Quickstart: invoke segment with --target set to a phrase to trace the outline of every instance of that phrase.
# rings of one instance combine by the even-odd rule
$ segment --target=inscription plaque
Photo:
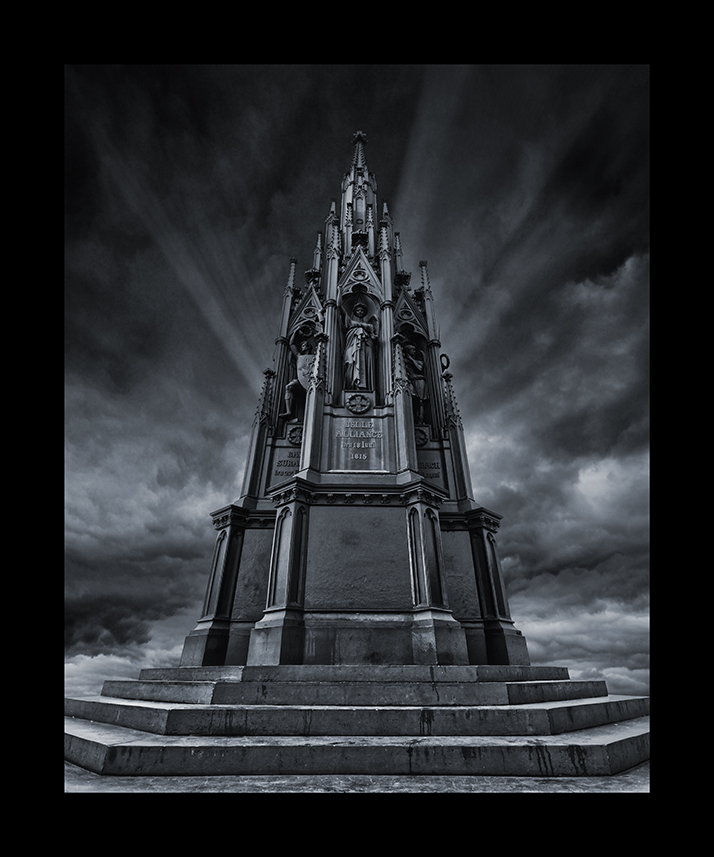
[[[293,448],[280,447],[274,449],[269,481],[271,485],[281,482],[295,474],[299,468],[301,450]]]
[[[418,472],[424,477],[434,484],[440,487],[446,487],[444,478],[442,458],[439,450],[421,448],[418,452]]]
[[[349,418],[337,417],[332,420],[333,437],[331,439],[332,450],[331,461],[331,469],[339,471],[387,471],[386,463],[385,422],[378,418]]]

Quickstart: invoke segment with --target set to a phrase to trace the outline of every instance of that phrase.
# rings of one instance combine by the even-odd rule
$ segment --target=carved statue
[[[424,361],[422,352],[418,351],[415,345],[411,343],[407,343],[403,346],[403,350],[405,361],[405,366],[410,383],[412,395],[415,401],[417,416],[417,422],[423,424],[424,420],[424,403],[428,396],[427,387],[424,375]]]
[[[367,308],[364,304],[358,303],[354,308],[352,317],[347,316],[346,344],[344,353],[345,375],[345,389],[358,389],[373,390],[375,386],[374,360],[375,342],[377,338],[376,324],[366,320]]]
[[[285,388],[285,395],[286,411],[278,416],[287,420],[295,418],[295,399],[302,389],[308,390],[309,380],[315,356],[312,352],[312,347],[307,338],[300,343],[299,350],[292,344],[291,348],[296,362],[297,378],[289,382]]]

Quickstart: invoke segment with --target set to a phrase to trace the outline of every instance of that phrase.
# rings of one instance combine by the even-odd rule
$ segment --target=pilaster
[[[383,300],[380,306],[380,328],[379,335],[380,343],[379,347],[380,361],[380,378],[382,402],[386,407],[394,402],[393,368],[392,354],[393,350],[394,322],[393,316],[394,304],[393,300]]]
[[[334,204],[327,225],[327,234],[325,292],[326,297],[325,308],[326,319],[325,328],[328,337],[327,354],[327,377],[326,386],[328,398],[332,402],[337,391],[337,380],[340,376],[341,356],[338,352],[339,342],[338,327],[339,323],[338,312],[338,287],[340,254],[339,249],[339,224],[334,213]]]
[[[414,419],[409,379],[406,371],[402,349],[403,336],[398,333],[391,338],[394,351],[393,380],[392,392],[393,398],[397,468],[397,473],[402,474],[411,471],[418,476],[418,466],[414,428]]]
[[[320,467],[323,413],[325,396],[326,354],[326,348],[329,343],[329,337],[323,333],[318,333],[315,338],[317,342],[317,349],[306,396],[305,414],[299,471],[303,473],[308,472],[318,473]]]
[[[181,666],[208,666],[224,664],[229,640],[230,618],[236,586],[248,510],[243,507],[231,504],[212,513],[213,525],[217,532],[208,584],[201,618],[196,627],[186,638],[181,659]]]
[[[380,307],[381,316],[380,321],[380,365],[381,399],[385,405],[393,400],[392,367],[392,339],[394,332],[393,311],[394,307],[391,268],[391,255],[388,234],[388,225],[383,221],[380,225],[380,238],[378,256],[379,260],[383,298]]]
[[[467,664],[469,660],[467,643],[465,631],[449,610],[445,585],[444,563],[438,507],[441,500],[420,485],[407,493],[407,531],[413,599],[415,609],[412,622],[412,638],[413,658],[415,663],[452,664]]]
[[[481,507],[465,514],[470,534],[477,587],[481,608],[488,664],[530,665],[525,637],[515,627],[509,612],[499,554],[495,538],[502,516]]]
[[[303,479],[296,477],[291,483],[272,495],[273,504],[277,507],[270,563],[265,611],[263,617],[252,628],[246,663],[249,665],[303,664],[305,635],[303,609],[310,522],[310,506],[314,498]]]
[[[425,368],[429,390],[434,392],[431,401],[432,421],[438,436],[445,436],[446,420],[442,390],[440,356],[441,341],[434,310],[434,299],[429,280],[426,260],[419,261],[421,277],[421,289],[426,317],[428,334],[427,351],[425,358]]]

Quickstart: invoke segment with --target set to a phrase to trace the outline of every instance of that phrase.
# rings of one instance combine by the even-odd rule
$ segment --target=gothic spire
[[[402,250],[400,236],[400,232],[394,232],[394,247],[396,263],[396,267],[397,271],[402,271]]]
[[[427,266],[427,261],[423,260],[419,262],[419,264],[421,271],[421,285],[425,294],[432,298],[432,294],[428,275]]]
[[[364,144],[368,142],[365,133],[358,130],[353,136],[353,142],[355,146],[353,157],[352,165],[357,168],[366,169],[366,161],[364,151]]]
[[[313,269],[320,270],[322,262],[322,236],[320,232],[318,232],[317,235],[316,243],[313,255]]]

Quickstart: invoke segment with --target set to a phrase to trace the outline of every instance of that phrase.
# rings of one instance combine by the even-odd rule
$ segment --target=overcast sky
[[[97,692],[105,678],[136,677],[141,667],[177,664],[185,636],[199,619],[214,541],[209,512],[237,499],[263,370],[271,365],[290,256],[298,257],[298,272],[311,268],[314,243],[351,161],[353,132],[367,133],[366,159],[401,236],[405,268],[418,283],[419,260],[427,259],[444,352],[448,354],[467,439],[475,500],[504,516],[499,540],[512,614],[528,641],[533,663],[567,665],[573,678],[605,678],[614,693],[648,693],[648,574],[649,69],[645,66],[68,66],[66,78],[66,671],[69,692]]]

